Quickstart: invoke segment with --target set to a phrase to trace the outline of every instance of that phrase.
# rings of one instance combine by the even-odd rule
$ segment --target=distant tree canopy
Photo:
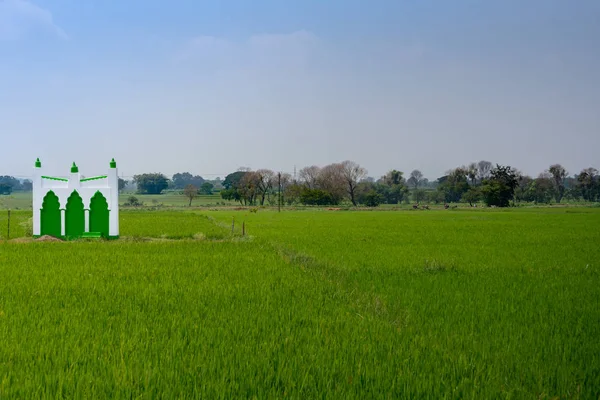
[[[0,183],[0,195],[10,195],[12,192],[13,191],[12,186],[4,183]]]
[[[11,176],[0,176],[0,195],[10,195],[13,191],[17,191],[22,190],[22,186],[20,180],[17,179]]]
[[[223,180],[222,184],[225,189],[230,189],[238,186],[239,183],[244,176],[247,172],[245,171],[237,171],[235,172],[230,174],[226,176],[224,182]]]
[[[510,202],[513,198],[515,189],[518,185],[518,177],[515,170],[508,166],[502,166],[498,165],[490,172],[491,176],[483,181],[481,188],[481,191],[483,199],[488,206],[492,206],[505,207],[509,206]]]
[[[146,174],[134,175],[133,180],[137,186],[139,193],[146,194],[159,194],[168,187],[169,182],[168,178],[164,175],[160,173],[144,173]]]
[[[125,180],[121,178],[118,178],[118,190],[120,191],[124,190],[128,182]]]
[[[213,192],[214,186],[212,183],[208,182],[204,182],[200,187],[199,192],[200,193],[204,195],[211,195]]]
[[[459,202],[461,199],[464,193],[468,191],[469,187],[467,175],[467,169],[460,167],[450,171],[447,175],[446,175],[438,179],[438,190],[444,194],[444,200],[449,203],[452,202]]]
[[[177,173],[173,175],[172,179],[173,189],[183,189],[189,185],[192,185],[198,188],[202,186],[205,181],[202,177],[197,175],[195,176],[188,172],[181,173]]]
[[[21,184],[21,189],[24,191],[29,192],[33,190],[33,185],[31,180],[27,179],[25,179]]]
[[[588,168],[583,170],[578,174],[576,178],[577,184],[576,189],[579,195],[584,199],[588,201],[600,201],[600,178],[598,170],[594,168]]]

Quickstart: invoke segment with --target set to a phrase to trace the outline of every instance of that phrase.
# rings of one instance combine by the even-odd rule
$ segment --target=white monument
[[[77,166],[73,163],[69,177],[54,177],[44,175],[41,163],[38,158],[35,164],[33,182],[33,233],[34,237],[46,235],[68,239],[83,237],[103,237],[109,239],[119,238],[118,178],[116,162],[112,159],[107,175],[81,178]]]

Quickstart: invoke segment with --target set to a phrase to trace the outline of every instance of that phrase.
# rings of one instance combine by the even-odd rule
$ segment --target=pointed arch
[[[40,211],[40,224],[41,222],[40,231],[41,235],[47,235],[57,237],[61,237],[61,216],[59,199],[53,191],[48,191],[43,199],[42,207]]]
[[[96,232],[101,233],[103,237],[109,237],[109,215],[108,204],[107,200],[101,192],[97,191],[91,199],[90,204],[89,224],[90,232]]]
[[[65,235],[68,237],[79,237],[83,235],[85,227],[85,217],[83,200],[77,191],[73,191],[67,201],[65,217]]]

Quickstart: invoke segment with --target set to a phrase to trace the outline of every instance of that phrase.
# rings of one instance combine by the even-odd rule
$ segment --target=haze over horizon
[[[210,178],[226,175],[241,166],[293,172],[294,166],[323,165],[350,159],[364,166],[374,178],[391,169],[409,172],[418,168],[432,181],[450,169],[479,159],[510,165],[533,176],[560,162],[572,175],[589,166],[600,168],[600,2],[592,0],[569,2],[556,0],[423,2],[338,0],[259,1],[182,1],[132,0],[125,2],[49,0],[0,0],[0,175],[30,176],[35,158],[39,157],[50,174],[65,175],[73,160],[87,176],[104,171],[113,156],[123,176],[146,172],[174,173],[187,171]]]

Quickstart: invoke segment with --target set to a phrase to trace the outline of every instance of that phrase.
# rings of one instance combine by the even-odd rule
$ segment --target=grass
[[[292,211],[278,213],[270,211],[122,211],[120,232],[126,239],[114,242],[6,243],[0,245],[0,397],[124,397],[389,398],[599,398],[600,389],[600,209],[546,209],[398,212]],[[240,222],[246,222],[248,237],[240,241]],[[30,213],[15,211],[16,218],[26,222]],[[237,221],[234,236],[230,232],[232,217]],[[172,239],[146,242],[140,238]]]
[[[175,192],[169,192],[159,195],[149,195],[125,192],[120,194],[119,199],[119,204],[124,204],[130,196],[134,196],[147,207],[156,207],[161,205],[168,207],[187,207],[190,200],[183,195]],[[32,192],[15,192],[8,196],[0,196],[0,210],[4,209],[21,210],[31,210],[32,206]],[[234,205],[237,203],[223,200],[219,194],[211,195],[200,195],[192,201],[192,207],[201,207],[223,205]]]

